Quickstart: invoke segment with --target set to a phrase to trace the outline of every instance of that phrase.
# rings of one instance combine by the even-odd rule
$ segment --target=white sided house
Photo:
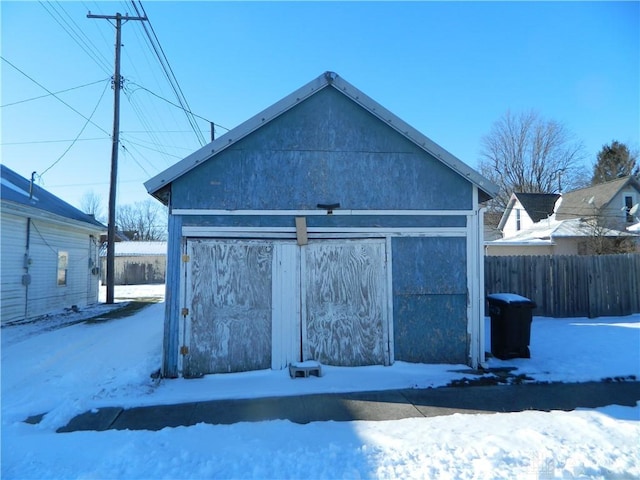
[[[638,205],[640,198],[640,184],[634,177],[629,176],[593,186],[561,194],[514,193],[502,217],[498,227],[504,233],[502,238],[485,241],[485,254],[489,256],[552,255],[579,255],[592,254],[604,241],[617,243],[628,242],[630,247],[640,252],[640,242],[638,236],[631,227],[639,220]]]
[[[309,360],[336,366],[389,365],[396,361],[423,363],[467,363],[475,367],[484,360],[483,313],[482,203],[496,194],[496,186],[333,72],[327,72],[145,183],[148,192],[169,207],[169,228],[163,374],[169,377],[280,368]]]
[[[107,228],[96,220],[31,182],[5,166],[1,164],[1,320],[3,324],[32,318],[59,311],[66,308],[81,307],[98,302],[99,282],[98,254],[100,233]]]
[[[528,229],[538,222],[548,218],[554,213],[556,203],[561,196],[560,194],[526,193],[513,193],[498,226],[504,238],[512,237],[516,235],[520,232]]]

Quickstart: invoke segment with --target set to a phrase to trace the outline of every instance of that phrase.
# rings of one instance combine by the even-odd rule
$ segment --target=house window
[[[68,257],[68,252],[62,251],[58,251],[57,274],[57,286],[67,286]]]
[[[625,202],[626,222],[629,223],[633,223],[634,221],[634,216],[630,212],[633,206],[633,197],[631,196],[625,196]]]
[[[516,229],[518,232],[521,228],[521,213],[519,209],[516,209]]]

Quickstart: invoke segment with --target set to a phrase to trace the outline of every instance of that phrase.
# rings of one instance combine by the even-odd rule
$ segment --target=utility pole
[[[115,48],[115,71],[113,79],[114,97],[114,113],[112,143],[111,166],[110,182],[108,222],[106,276],[107,287],[106,290],[106,304],[114,304],[115,264],[115,244],[116,202],[117,174],[118,156],[119,134],[120,92],[122,85],[122,80],[120,72],[121,31],[122,21],[136,20],[139,21],[146,21],[148,17],[131,17],[127,14],[123,17],[119,12],[114,15],[93,15],[89,11],[86,18],[94,18],[111,20],[115,20],[116,37]]]

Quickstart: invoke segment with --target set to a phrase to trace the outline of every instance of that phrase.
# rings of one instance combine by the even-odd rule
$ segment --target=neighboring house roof
[[[65,218],[91,225],[100,229],[106,229],[107,227],[96,220],[93,216],[86,214],[37,185],[26,179],[4,165],[0,165],[1,173],[1,179],[0,198],[5,201],[31,208],[36,209]]]
[[[608,205],[620,190],[630,184],[640,191],[640,184],[634,177],[629,176],[593,186],[565,193],[562,196],[562,200],[556,212],[556,220],[563,220],[573,218],[581,218],[590,217]]]
[[[485,243],[485,244],[506,245],[514,244],[521,245],[530,245],[553,244],[554,238],[592,237],[594,234],[594,227],[590,222],[575,218],[561,221],[548,219],[540,221],[528,228],[519,232],[515,235]],[[597,232],[598,236],[614,237],[627,236],[634,236],[633,234],[611,229],[599,228]]]
[[[497,194],[498,187],[450,153],[406,123],[333,72],[326,72],[294,92],[187,157],[144,183],[148,192],[166,204],[167,200],[167,187],[173,181],[271,121],[275,119],[314,94],[325,88],[334,88],[408,139],[478,187],[481,193],[481,201],[488,200]]]
[[[167,242],[163,241],[125,241],[123,242],[118,242],[114,243],[115,251],[114,255],[117,257],[130,256],[162,256],[167,254]],[[106,246],[101,249],[100,254],[101,257],[106,256]]]
[[[512,211],[518,200],[527,214],[534,223],[547,218],[553,214],[555,205],[561,194],[537,193],[513,193],[505,210],[498,226],[499,229],[502,230]]]

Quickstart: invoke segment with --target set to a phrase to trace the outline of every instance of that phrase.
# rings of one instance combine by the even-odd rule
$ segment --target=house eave
[[[484,242],[485,247],[493,246],[498,247],[505,246],[509,247],[514,246],[521,246],[530,247],[555,245],[555,242],[552,240],[541,240],[537,241],[494,241]]]
[[[57,225],[85,230],[87,232],[92,234],[97,233],[99,234],[106,231],[107,227],[103,225],[97,225],[58,215],[35,207],[31,207],[23,204],[14,202],[7,200],[0,201],[2,213],[10,214],[49,222]]]

